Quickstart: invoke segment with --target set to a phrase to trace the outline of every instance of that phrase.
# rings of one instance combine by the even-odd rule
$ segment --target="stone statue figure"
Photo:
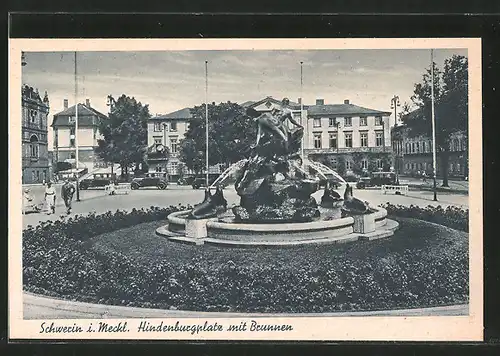
[[[300,150],[304,129],[293,117],[292,111],[287,108],[289,101],[286,97],[282,102],[282,109],[276,109],[268,113],[261,114],[252,109],[246,111],[248,115],[254,117],[258,127],[256,142],[252,146],[252,155],[238,173],[235,185],[236,191],[241,198],[240,205],[233,208],[236,221],[261,222],[302,222],[311,221],[319,216],[319,211],[315,199],[310,195],[317,190],[317,182],[296,168],[301,165]],[[288,121],[296,127],[289,129]]]
[[[303,128],[293,117],[292,111],[287,107],[289,104],[289,99],[285,98],[282,101],[282,109],[274,109],[269,113],[264,113],[255,119],[258,125],[258,131],[256,141],[252,148],[258,147],[262,137],[265,133],[269,133],[281,139],[285,147],[285,151],[289,151],[290,132],[287,123],[289,120],[295,127]]]

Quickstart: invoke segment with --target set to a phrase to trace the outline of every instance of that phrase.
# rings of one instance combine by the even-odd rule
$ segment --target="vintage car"
[[[91,176],[80,181],[79,186],[79,188],[83,190],[91,188],[103,188],[108,185],[112,183],[115,183],[117,180],[116,174],[106,173],[96,173]]]
[[[153,173],[148,173],[141,177],[134,178],[131,183],[131,189],[134,190],[145,187],[156,187],[159,189],[166,189],[168,185],[168,177],[167,173],[159,172],[155,172]]]
[[[357,189],[363,189],[367,187],[373,187],[385,185],[396,185],[396,174],[393,172],[373,172],[370,177],[363,177],[359,179],[356,185]]]

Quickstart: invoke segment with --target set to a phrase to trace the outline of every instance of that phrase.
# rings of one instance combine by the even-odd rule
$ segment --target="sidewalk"
[[[448,183],[449,187],[442,187],[442,179],[436,179],[436,186],[438,192],[447,192],[468,194],[469,190],[469,181],[457,180],[449,180]],[[433,190],[433,179],[428,177],[426,183],[422,179],[411,177],[400,176],[399,180],[401,185],[407,185],[411,188],[414,188],[422,190]]]
[[[154,309],[146,308],[115,306],[71,301],[46,297],[25,292],[24,291],[23,296],[24,319],[34,320],[35,319],[81,319],[104,318],[114,319],[123,318],[181,318],[214,317],[214,318],[259,316],[264,317],[303,317],[318,316],[325,317],[370,316],[441,316],[445,315],[449,316],[468,315],[469,311],[468,304],[438,307],[376,311],[354,312],[308,313],[290,313],[276,314],[252,313],[206,312]]]

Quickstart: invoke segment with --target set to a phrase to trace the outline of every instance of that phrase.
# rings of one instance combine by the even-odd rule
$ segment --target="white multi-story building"
[[[74,167],[83,170],[92,171],[105,165],[99,158],[94,150],[98,147],[98,141],[102,136],[99,131],[99,121],[108,119],[108,117],[91,107],[89,99],[87,99],[85,104],[78,103],[78,132],[76,136],[78,140],[79,167]],[[65,98],[63,110],[53,116],[52,129],[53,127],[53,142],[54,158],[55,162],[69,162],[74,164],[76,156],[75,137],[76,106],[68,107],[68,100]]]

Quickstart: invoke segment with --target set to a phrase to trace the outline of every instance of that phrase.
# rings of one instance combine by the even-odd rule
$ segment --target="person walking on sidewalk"
[[[52,182],[49,181],[45,190],[45,200],[48,213],[46,214],[50,215],[52,213],[56,214],[55,213],[55,209],[56,193],[55,189],[52,185]]]
[[[68,216],[71,212],[73,195],[74,195],[76,189],[69,179],[66,179],[64,184],[62,187],[61,191],[61,195],[64,201],[67,211]]]

